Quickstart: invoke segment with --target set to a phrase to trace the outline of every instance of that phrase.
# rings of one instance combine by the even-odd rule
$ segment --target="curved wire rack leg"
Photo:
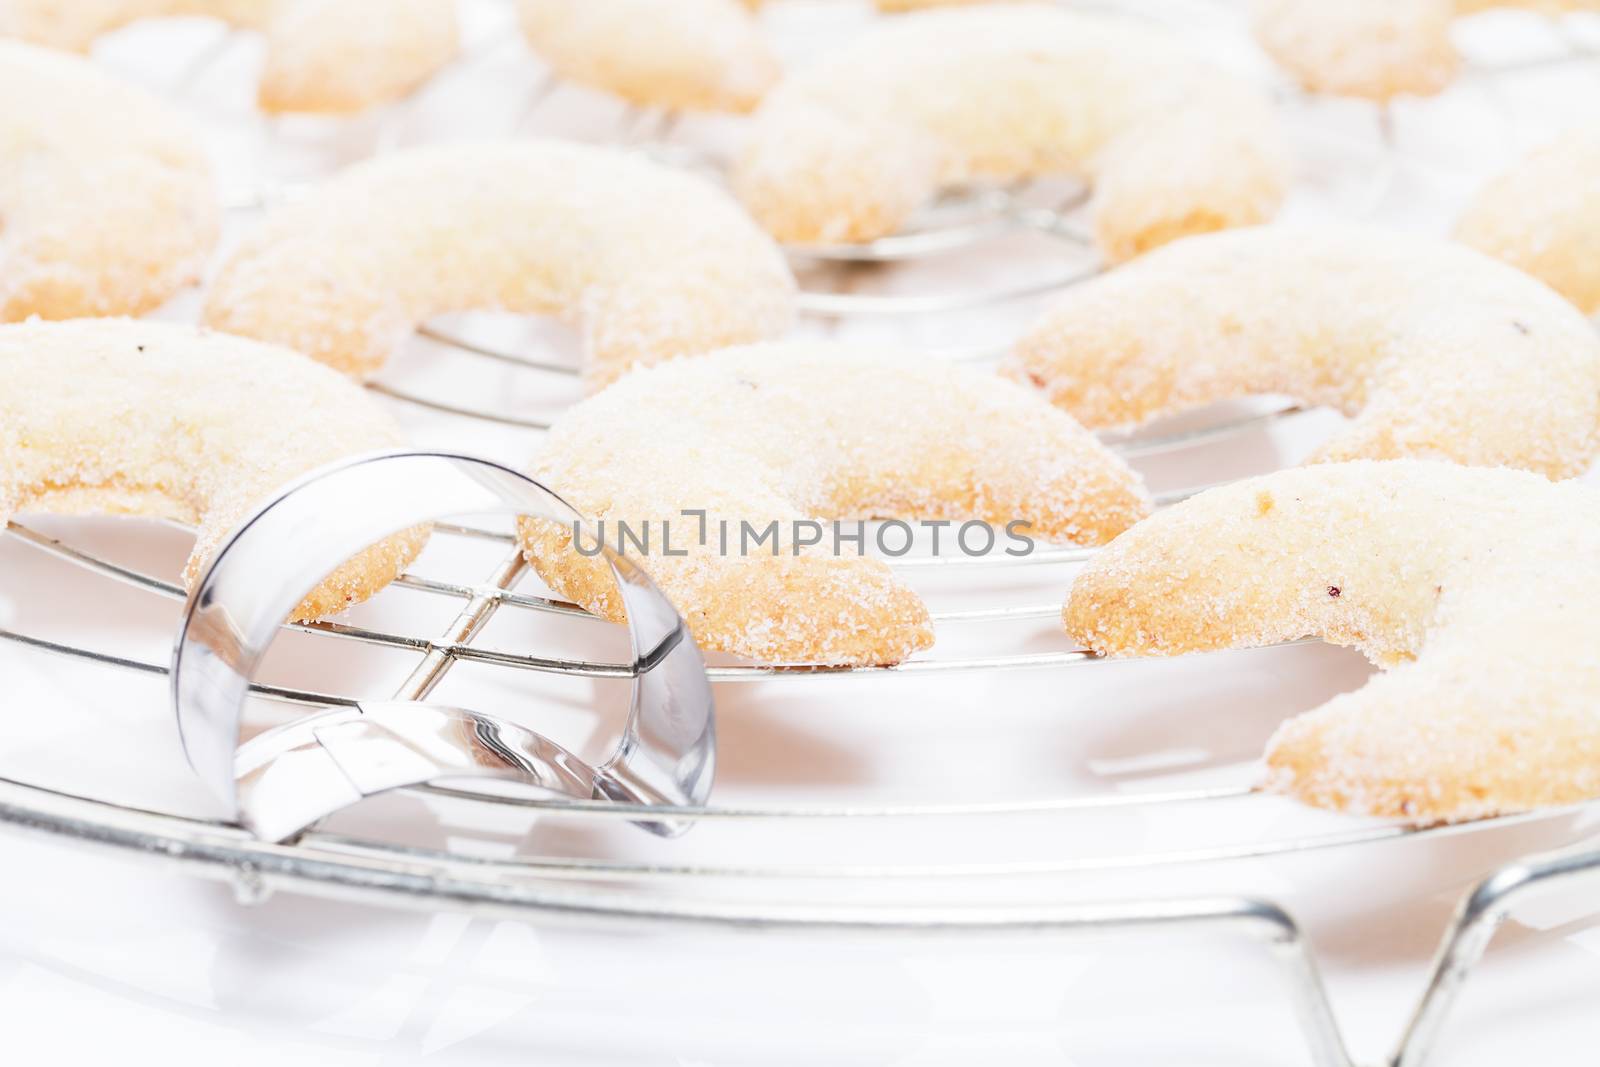
[[[1438,951],[1428,985],[1392,1057],[1392,1067],[1419,1067],[1428,1061],[1437,1044],[1440,1030],[1473,967],[1479,962],[1516,900],[1558,882],[1591,881],[1600,886],[1600,848],[1586,851],[1536,857],[1504,867],[1479,883],[1460,903]]]
[[[258,841],[238,827],[127,808],[0,778],[0,824],[70,842],[180,863],[190,874],[233,883],[243,903],[258,902],[275,889],[423,910],[437,908],[519,919],[631,922],[666,921],[698,925],[776,930],[948,934],[1137,932],[1173,928],[1228,929],[1268,946],[1289,981],[1296,1015],[1316,1067],[1353,1067],[1310,947],[1292,916],[1271,901],[1238,897],[1021,908],[885,909],[648,901],[626,892],[558,889],[529,880],[511,864],[492,861],[459,863],[414,855],[392,858],[370,853],[350,855]],[[1576,881],[1600,880],[1600,848],[1581,852],[1549,855],[1507,866],[1481,882],[1463,900],[1440,945],[1431,979],[1389,1063],[1393,1067],[1420,1067],[1429,1062],[1443,1024],[1461,988],[1515,902],[1530,892]]]
[[[1294,1009],[1315,1067],[1352,1067],[1311,950],[1294,918],[1274,903],[1245,896],[1018,908],[850,908],[798,905],[777,907],[646,899],[618,891],[560,889],[519,878],[513,866],[496,862],[454,863],[416,858],[400,860],[367,855],[310,854],[300,847],[262,842],[236,827],[124,808],[0,778],[0,823],[71,842],[177,862],[190,874],[232,883],[242,903],[258,903],[276,889],[418,910],[446,909],[494,918],[593,923],[669,922],[708,927],[823,933],[937,934],[944,935],[1146,933],[1175,928],[1225,931],[1266,945],[1290,983]]]
[[[255,903],[276,888],[413,909],[443,908],[488,916],[583,921],[667,921],[697,925],[778,930],[944,934],[1138,932],[1169,928],[1228,929],[1263,943],[1273,952],[1289,981],[1297,1018],[1316,1067],[1353,1067],[1312,952],[1293,916],[1269,901],[1238,897],[1035,908],[943,909],[850,909],[802,906],[772,907],[647,901],[625,893],[563,890],[526,881],[509,864],[452,864],[416,858],[400,861],[369,855],[308,855],[302,848],[259,842],[235,827],[129,809],[0,778],[0,823],[75,843],[175,861],[195,875],[234,883],[242,901]],[[1600,878],[1600,849],[1538,858],[1502,868],[1465,896],[1440,947],[1430,982],[1390,1062],[1393,1067],[1420,1067],[1430,1060],[1441,1028],[1465,980],[1516,901],[1528,893],[1560,883]]]

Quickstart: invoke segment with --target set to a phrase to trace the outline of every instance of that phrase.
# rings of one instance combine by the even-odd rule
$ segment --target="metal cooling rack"
[[[920,883],[1066,876],[1112,870],[1158,871],[1193,865],[1348,848],[1390,840],[1430,838],[1571,815],[1574,808],[1438,827],[1383,826],[1163,852],[1018,863],[947,863],[933,866],[835,864],[643,863],[549,855],[521,855],[509,860],[410,847],[319,830],[282,845],[263,843],[232,823],[127,808],[10,779],[0,779],[0,822],[79,843],[165,859],[197,875],[233,882],[242,902],[258,902],[276,888],[412,908],[446,908],[514,918],[665,922],[780,929],[966,934],[1132,932],[1178,928],[1229,932],[1262,943],[1280,966],[1313,1061],[1323,1067],[1352,1067],[1311,950],[1290,912],[1267,899],[1244,897],[1205,897],[1046,907],[997,904],[926,908],[908,888]],[[291,627],[305,632],[408,649],[420,658],[396,692],[407,699],[423,699],[457,662],[600,677],[626,676],[629,666],[481,650],[472,640],[499,606],[573,614],[575,606],[510,591],[525,566],[514,553],[484,583],[466,586],[407,574],[397,584],[463,601],[463,610],[440,640],[329,623]],[[1432,973],[1391,1062],[1410,1067],[1424,1062],[1462,984],[1514,903],[1542,887],[1600,876],[1600,851],[1530,858],[1489,875],[1463,900],[1446,931]],[[675,816],[695,822],[902,822],[1042,815],[1069,819],[1120,807],[1166,811],[1181,806],[1268,802],[1247,786],[1068,798],[1030,802],[909,806],[708,806],[678,810]],[[468,803],[521,807],[541,816],[584,821],[625,819],[651,813],[635,805],[492,795],[434,786],[424,790]],[[125,568],[13,523],[7,535],[97,574],[171,599],[182,592],[164,579]],[[839,902],[823,891],[802,904],[763,896],[798,881],[830,887],[874,885],[887,890],[890,902],[863,906]],[[166,667],[0,630],[0,638],[108,667],[160,674]],[[257,696],[313,707],[353,704],[353,697],[257,684]],[[1043,664],[1021,658],[944,664],[970,670],[1094,661],[1088,653],[1072,652]],[[713,668],[713,677],[723,682],[809,670],[785,667]],[[445,525],[436,532],[444,536],[499,539],[505,535],[473,527]],[[733,884],[736,899],[709,891]]]
[[[919,906],[920,887],[994,884],[1119,872],[1143,875],[1237,861],[1328,852],[1391,841],[1432,839],[1586,814],[1599,804],[1440,826],[1368,825],[1307,835],[1250,838],[1199,847],[1014,862],[951,861],[933,864],[646,862],[538,854],[499,860],[314,829],[283,846],[261,842],[235,824],[128,808],[11,779],[0,779],[0,822],[81,843],[163,858],[199,875],[233,882],[243,902],[258,901],[277,888],[399,906],[557,920],[663,922],[782,929],[958,934],[1136,932],[1177,928],[1226,932],[1261,943],[1278,963],[1313,1061],[1323,1067],[1352,1067],[1312,951],[1291,913],[1267,898],[1219,896],[1046,906],[988,901],[941,907]],[[461,602],[461,610],[439,638],[332,622],[290,625],[284,629],[414,653],[417,662],[394,692],[399,699],[424,699],[457,663],[593,678],[629,677],[632,665],[485,648],[474,643],[489,618],[501,608],[581,617],[577,605],[513,589],[527,569],[508,532],[461,524],[440,524],[435,536],[502,543],[509,553],[483,582],[458,582],[408,572],[396,586]],[[968,804],[703,806],[678,810],[677,817],[699,823],[930,825],[945,820],[1043,818],[1068,821],[1131,808],[1158,815],[1226,805],[1282,803],[1245,783],[1211,788]],[[1410,1067],[1423,1063],[1461,985],[1513,904],[1541,887],[1600,875],[1600,851],[1532,858],[1492,873],[1464,900],[1445,933],[1431,977],[1392,1061]],[[1062,668],[1099,662],[1092,652],[1073,650],[976,658],[921,658],[887,669],[748,664],[708,668],[718,684],[813,675]],[[524,810],[532,816],[601,824],[651,814],[638,805],[484,793],[435,785],[416,789],[449,801]],[[5,535],[98,576],[179,602],[182,588],[163,577],[131,569],[12,521]],[[0,640],[118,670],[161,675],[167,666],[1,629]],[[899,566],[962,565],[985,568],[1080,562],[1093,550],[1057,549],[1026,557],[889,561]],[[1060,604],[935,613],[941,627],[1057,614]],[[310,708],[353,705],[355,696],[256,683],[255,696]],[[877,899],[865,906],[840,898],[840,891],[871,890]],[[798,903],[783,889],[807,886]]]
[[[1277,961],[1311,1057],[1321,1067],[1353,1067],[1311,949],[1292,914],[1267,898],[1219,896],[1046,906],[977,901],[942,907],[918,905],[920,885],[1079,876],[1108,871],[1148,872],[1453,836],[1594,812],[1596,804],[1446,826],[1363,825],[1312,835],[1250,838],[1193,848],[1012,863],[951,862],[933,865],[640,863],[545,854],[503,859],[411,847],[316,829],[287,844],[265,844],[231,823],[140,810],[0,777],[0,822],[68,841],[159,859],[201,876],[232,883],[242,902],[257,902],[276,889],[422,909],[446,909],[542,921],[639,922],[893,934],[1076,934],[1182,929],[1226,931],[1261,944]],[[503,608],[573,617],[587,614],[575,604],[514,589],[527,570],[505,530],[441,523],[434,535],[502,544],[508,555],[485,579],[462,581],[408,572],[395,586],[461,603],[461,613],[438,638],[331,621],[288,627],[317,637],[412,653],[417,662],[395,690],[402,699],[424,699],[458,663],[588,678],[629,677],[631,665],[485,648],[475,642],[490,617]],[[1600,881],[1600,850],[1530,857],[1486,875],[1463,899],[1443,934],[1429,980],[1388,1062],[1398,1067],[1424,1064],[1465,980],[1513,906],[1548,887]],[[943,820],[1047,818],[1071,821],[1121,809],[1166,813],[1203,806],[1279,804],[1244,783],[1213,788],[969,804],[709,806],[679,810],[678,818],[705,824],[925,825]],[[1044,234],[1089,260],[1076,190],[1045,206],[1030,203],[1026,184],[952,197],[926,225],[867,245],[793,248],[797,262],[849,268],[961,253],[1022,228]],[[1035,296],[1092,275],[1100,267],[1088,260],[1052,277],[975,294],[889,297],[812,290],[801,297],[804,313],[823,320],[865,316],[896,320]],[[923,656],[889,669],[740,664],[708,668],[714,682],[726,684],[813,676],[1086,668],[1097,658],[1081,648],[974,658]],[[503,795],[428,785],[417,789],[447,802],[525,810],[531,816],[595,825],[653,814],[634,805]],[[4,535],[98,576],[173,601],[184,599],[181,587],[162,576],[136,571],[13,521]],[[1127,456],[1180,449],[1302,411],[1286,406],[1177,433],[1115,441]],[[619,119],[616,138],[682,163],[704,164],[672,141],[678,117],[628,108]],[[529,374],[575,374],[559,360],[486,346],[439,326],[426,326],[422,338]],[[1092,549],[1045,549],[1029,557],[913,558],[888,561],[899,569],[1020,567],[1083,562]],[[161,675],[167,666],[2,629],[0,640],[105,668]],[[450,415],[537,430],[549,422],[373,382],[383,396]],[[940,629],[1057,615],[1060,600],[1043,605],[934,612]],[[257,683],[252,692],[269,700],[315,709],[356,704],[354,696]],[[559,85],[551,80],[535,89],[521,118],[525,125]],[[396,131],[407,121],[404,102],[384,119]],[[872,888],[873,903],[856,904],[845,891]],[[798,882],[809,889],[798,902],[781,892]],[[1393,127],[1380,119],[1383,143],[1394,151]],[[956,353],[954,358],[986,359],[981,351]]]

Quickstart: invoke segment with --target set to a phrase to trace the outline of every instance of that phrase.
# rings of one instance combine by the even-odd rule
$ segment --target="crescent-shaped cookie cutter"
[[[497,514],[581,522],[581,517],[550,490],[514,470],[483,459],[442,452],[389,452],[346,461],[306,475],[245,521],[219,550],[187,601],[172,660],[171,691],[184,753],[195,772],[253,834],[274,841],[290,838],[316,821],[376,793],[444,778],[504,779],[582,799],[663,806],[705,804],[716,764],[713,698],[701,654],[676,610],[645,574],[627,558],[606,552],[627,611],[633,656],[631,712],[618,747],[607,761],[594,768],[557,743],[523,727],[472,710],[412,701],[355,702],[268,730],[238,745],[251,678],[286,618],[307,590],[360,551],[396,533],[434,520]],[[665,817],[635,824],[668,837],[687,827]]]

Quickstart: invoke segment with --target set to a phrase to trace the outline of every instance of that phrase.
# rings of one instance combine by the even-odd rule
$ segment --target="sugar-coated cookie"
[[[1600,0],[1255,0],[1254,31],[1257,41],[1302,87],[1311,92],[1367,98],[1382,102],[1402,94],[1431,95],[1444,89],[1457,74],[1462,59],[1450,38],[1450,26],[1456,17],[1496,8],[1522,8],[1550,14],[1600,9]]]
[[[1019,520],[1033,540],[1100,544],[1147,513],[1149,502],[1134,473],[1073,420],[1026,390],[989,373],[868,346],[796,341],[735,348],[638,371],[570,410],[551,433],[531,473],[590,519],[601,521],[606,544],[617,545],[620,521],[655,538],[639,562],[681,611],[701,647],[770,662],[885,664],[898,662],[932,642],[930,619],[920,599],[878,559],[862,558],[862,544],[835,543],[827,520],[864,518],[950,520],[941,550],[985,548],[984,533],[959,527],[977,518],[1002,529]],[[602,616],[616,620],[622,612],[605,559],[573,550],[571,527],[525,520],[522,539],[537,570],[556,591]],[[750,546],[740,524],[757,533],[776,523],[775,539]],[[813,523],[817,544],[795,548],[812,535],[795,525]],[[579,550],[596,537],[580,535]]]
[[[0,325],[0,490],[0,523],[19,511],[154,516],[197,525],[196,544],[183,573],[191,588],[227,534],[277,489],[313,468],[356,454],[404,444],[395,422],[362,389],[336,373],[290,350],[185,326],[118,319]],[[425,531],[408,531],[386,540],[341,566],[305,598],[293,618],[306,621],[338,612],[376,593],[398,575],[422,548]]]
[[[747,112],[755,107],[781,74],[780,66],[747,4],[731,0],[517,0],[521,23],[530,45],[557,74],[640,105],[689,110]]]
[[[1333,406],[1353,418],[1318,451],[1316,460],[1435,458],[1476,465],[1518,467],[1560,478],[1585,471],[1595,454],[1600,423],[1600,338],[1585,317],[1541,282],[1460,244],[1359,227],[1257,227],[1187,239],[1065,292],[1020,342],[1002,369],[1041,388],[1051,400],[1090,427],[1126,426],[1189,408],[1251,394],[1287,394],[1307,404]]]
[[[893,233],[947,186],[1045,175],[1082,174],[1095,185],[1090,214],[1097,244],[1108,259],[1119,262],[1180,236],[1264,221],[1276,212],[1287,182],[1284,150],[1268,101],[1246,84],[1189,52],[1181,41],[1145,23],[1034,4],[988,4],[966,9],[925,12],[884,21],[786,77],[760,107],[731,181],[757,220],[782,241],[807,243],[864,241]]]
[[[1161,655],[1260,645],[1309,636],[1358,647],[1385,670],[1362,687],[1285,722],[1267,746],[1268,787],[1319,807],[1426,822],[1473,818],[1600,797],[1600,634],[1600,493],[1578,482],[1554,483],[1534,474],[1417,461],[1339,463],[1284,471],[1205,492],[1138,525],[1105,548],[1076,579],[1066,609],[1067,631],[1094,650],[1114,656]]]
[[[82,58],[22,43],[0,40],[0,322],[141,313],[158,305],[198,279],[218,234],[220,209],[212,172],[197,130],[155,97],[106,73]]]
[[[448,311],[484,310],[557,314],[577,324],[584,336],[590,384],[603,384],[631,367],[781,334],[791,327],[795,284],[780,250],[722,191],[703,179],[624,151],[551,141],[455,144],[398,152],[351,168],[268,216],[224,264],[209,293],[205,319],[215,328],[283,344],[351,374],[370,376],[421,321]]]
[[[1600,131],[1579,127],[1540,149],[1483,188],[1459,221],[1455,235],[1460,241],[1507,262],[1544,281],[1588,315],[1600,314]]]
[[[191,15],[215,17],[237,27],[263,31],[267,39],[265,64],[259,87],[259,101],[264,110],[335,113],[356,111],[400,97],[420,84],[457,54],[459,33],[455,0],[0,0],[0,33],[61,49],[87,51],[97,37],[146,18]]]

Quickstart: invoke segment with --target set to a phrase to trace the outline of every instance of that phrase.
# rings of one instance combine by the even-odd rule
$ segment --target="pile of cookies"
[[[201,138],[175,107],[69,53],[138,18],[203,13],[266,35],[262,109],[345,113],[395,100],[435,76],[460,49],[452,0],[302,0],[0,0],[0,323],[0,519],[23,510],[158,515],[200,528],[185,577],[192,584],[228,531],[283,482],[338,457],[404,443],[400,429],[360,386],[421,323],[447,311],[494,310],[559,316],[581,332],[589,397],[568,411],[531,459],[530,472],[597,523],[661,524],[691,512],[712,523],[904,518],[1023,525],[1042,542],[1104,547],[1064,594],[1066,633],[1100,655],[1167,655],[1315,636],[1359,648],[1386,670],[1364,687],[1287,722],[1268,748],[1266,786],[1325,808],[1427,821],[1465,819],[1600,796],[1600,622],[1600,495],[1578,485],[1600,442],[1600,135],[1577,130],[1487,185],[1449,238],[1274,222],[1296,173],[1271,97],[1147,22],[1014,2],[890,16],[786,73],[749,6],[734,0],[520,0],[526,40],[556,74],[649,106],[744,113],[742,149],[721,183],[621,149],[524,139],[392,151],[336,175],[267,214],[216,264],[220,209]],[[782,244],[855,243],[894,234],[949,189],[1053,175],[1079,175],[1093,187],[1087,218],[1106,273],[1063,292],[994,368],[952,364],[890,347],[793,338],[798,292]],[[928,608],[880,559],[780,539],[769,552],[730,554],[704,538],[680,553],[640,558],[706,649],[770,662],[893,665],[933,644]],[[1255,21],[1260,44],[1309,90],[1375,97],[1439,90],[1457,66],[1449,21],[1485,4],[1446,0],[1336,4],[1262,0]],[[1281,394],[1349,416],[1303,467],[1212,490],[1156,514],[1139,476],[1093,434],[1233,398]],[[521,546],[550,588],[606,619],[622,614],[608,569],[566,529],[525,520]],[[318,619],[376,594],[418,554],[426,532],[405,531],[350,561],[307,598],[294,618]],[[205,278],[203,323],[189,328],[135,319]]]

